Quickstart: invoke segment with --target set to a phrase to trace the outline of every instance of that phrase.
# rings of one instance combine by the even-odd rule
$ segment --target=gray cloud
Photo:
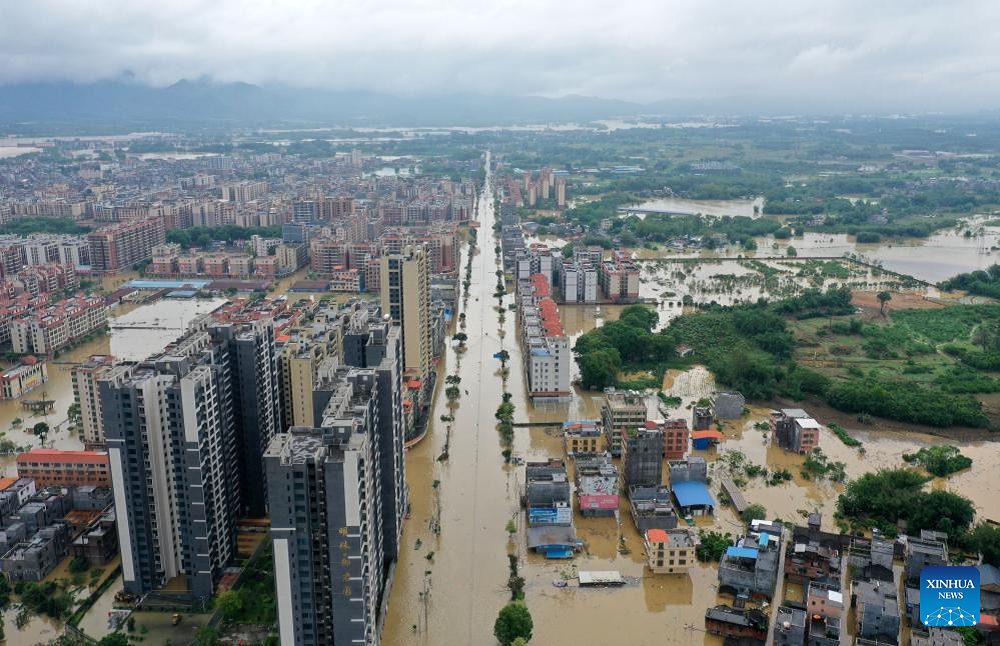
[[[496,0],[337,0],[296,2],[221,0],[5,1],[0,8],[0,83],[46,80],[94,81],[131,72],[141,81],[157,85],[206,75],[221,80],[417,94],[466,91],[557,96],[572,93],[645,101],[699,102],[725,109],[929,110],[971,110],[1000,107],[1000,3],[984,0],[874,2],[853,0],[820,3],[785,0],[763,2],[660,0]]]

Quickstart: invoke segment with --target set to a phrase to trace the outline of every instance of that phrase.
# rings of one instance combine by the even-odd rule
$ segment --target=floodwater
[[[141,360],[162,349],[182,335],[187,326],[199,315],[213,311],[226,302],[224,298],[202,299],[162,299],[115,318],[110,322],[111,330],[110,350],[112,355],[122,361],[136,361]]]
[[[41,148],[26,146],[0,146],[0,159],[11,158],[30,153],[40,152]]]
[[[799,258],[855,256],[868,262],[880,264],[885,269],[935,283],[961,273],[985,269],[1000,261],[1000,226],[985,226],[990,216],[976,215],[956,227],[941,230],[925,238],[885,239],[878,243],[858,243],[854,237],[847,234],[812,233],[786,240],[778,240],[769,235],[756,238],[758,247],[756,251],[748,251],[733,245],[713,250],[701,249],[674,250],[661,246],[654,250],[644,248],[635,250],[637,257],[645,259],[664,258],[709,258],[741,256],[751,258],[785,257],[789,246],[794,247]],[[566,241],[543,237],[538,240],[554,246],[562,246]],[[964,234],[968,229],[973,235]]]
[[[67,411],[73,400],[71,372],[74,366],[85,361],[92,355],[111,354],[125,360],[139,360],[161,350],[181,333],[173,322],[182,320],[188,324],[198,312],[209,311],[225,301],[219,299],[207,300],[198,299],[184,300],[165,299],[152,304],[139,306],[124,304],[116,311],[122,315],[110,319],[112,331],[62,353],[48,364],[48,381],[17,400],[0,401],[0,429],[5,432],[4,438],[13,442],[18,446],[39,446],[39,441],[29,430],[39,422],[46,422],[51,429],[46,441],[50,447],[65,449],[81,449],[82,445],[78,437],[67,429]],[[53,410],[47,414],[33,414],[23,408],[22,401],[46,399],[55,401]],[[16,474],[15,456],[0,456],[0,467],[5,475]],[[149,324],[139,328],[118,329],[118,324],[123,321],[128,325],[138,326],[141,321]],[[14,425],[19,418],[22,423]]]
[[[938,289],[909,281],[881,270],[847,260],[822,261],[803,258],[761,259],[735,259],[707,258],[695,260],[670,257],[638,263],[641,270],[639,295],[645,299],[656,299],[661,317],[671,318],[682,313],[678,306],[687,295],[696,303],[716,302],[722,305],[755,302],[760,298],[782,298],[795,295],[809,288],[847,287],[853,290],[876,291],[885,289],[934,298],[941,296]],[[833,263],[828,274],[821,271],[827,262]]]
[[[725,216],[757,218],[762,215],[764,204],[764,198],[723,200],[699,200],[670,197],[647,200],[631,206],[637,213],[645,210],[652,212],[663,212],[674,214],[693,215],[697,214],[713,217],[721,217]]]
[[[446,411],[440,388],[431,429],[425,440],[410,450],[407,460],[411,507],[383,636],[383,644],[491,644],[495,615],[510,597],[506,589],[508,551],[519,556],[521,574],[527,580],[526,599],[535,623],[533,642],[544,644],[618,642],[623,636],[623,626],[633,626],[628,641],[637,644],[688,643],[696,636],[683,625],[702,631],[704,610],[715,602],[715,568],[696,565],[690,576],[644,578],[641,541],[625,510],[620,528],[614,519],[577,519],[578,534],[587,544],[587,551],[572,562],[550,562],[525,552],[522,529],[509,541],[504,527],[510,518],[522,525],[517,496],[523,481],[523,468],[504,465],[494,412],[501,401],[502,383],[494,353],[505,348],[510,354],[508,388],[517,407],[516,420],[536,422],[599,417],[602,398],[597,393],[577,392],[573,400],[564,404],[526,405],[520,350],[516,342],[516,315],[509,311],[501,327],[492,294],[497,260],[490,240],[483,240],[473,262],[471,295],[466,312],[468,351],[459,356],[449,349],[442,363],[444,374],[459,374],[463,391],[451,430],[438,417]],[[638,580],[618,590],[556,589],[551,581],[575,574],[577,569],[615,569]],[[561,438],[544,427],[516,428],[514,454],[530,460],[563,455]],[[617,307],[563,308],[568,334],[580,334],[607,317],[617,317]],[[492,190],[488,181],[478,205],[481,236],[491,235],[493,218]],[[447,442],[448,459],[438,460]],[[620,536],[628,553],[618,552]],[[601,613],[592,611],[600,603]]]
[[[382,641],[388,646],[416,644],[493,644],[492,626],[499,609],[508,601],[506,554],[516,554],[526,585],[526,601],[534,620],[533,644],[607,643],[654,644],[722,643],[719,638],[704,633],[704,611],[711,605],[730,601],[716,596],[717,565],[698,564],[686,575],[650,575],[644,568],[641,540],[624,505],[619,518],[587,519],[575,516],[577,531],[587,548],[572,561],[549,561],[525,552],[523,518],[518,502],[524,468],[504,465],[493,413],[500,402],[503,385],[498,361],[491,357],[502,348],[510,353],[507,388],[516,407],[516,423],[599,418],[603,395],[578,389],[567,403],[530,405],[526,398],[515,314],[507,311],[502,325],[492,295],[497,262],[490,237],[493,223],[492,192],[488,177],[478,207],[481,242],[472,262],[472,286],[466,311],[468,350],[459,356],[449,347],[441,365],[442,375],[459,374],[462,393],[450,426],[438,418],[448,410],[440,387],[429,434],[406,455],[411,507]],[[752,463],[790,470],[793,481],[772,487],[761,478],[749,478],[744,490],[749,502],[764,504],[770,516],[797,523],[810,511],[821,511],[826,528],[832,529],[837,497],[844,485],[803,479],[799,471],[805,457],[779,450],[756,424],[766,420],[770,410],[753,406],[748,416],[724,425],[725,437],[717,449],[699,452],[712,463],[713,474],[726,467],[717,460],[725,451],[740,450]],[[839,419],[848,431],[863,442],[866,453],[847,447],[829,431],[822,432],[821,447],[831,460],[844,462],[849,479],[878,468],[900,465],[902,454],[943,440],[910,430],[889,432]],[[1000,469],[1000,454],[990,442],[953,443],[974,460],[974,469],[931,483],[971,498],[981,517],[1000,518],[1000,482],[984,482],[981,475]],[[651,417],[689,417],[691,404],[715,389],[711,374],[703,367],[667,373],[663,390],[682,399],[680,407],[661,411],[654,393],[647,399]],[[513,454],[530,461],[563,456],[562,438],[553,428],[516,427]],[[620,306],[562,306],[561,311],[567,333],[574,337],[618,315]],[[571,580],[579,570],[616,570],[633,580],[618,589],[581,589]],[[698,519],[697,526],[733,533],[739,532],[742,525],[729,507],[719,507],[715,517]],[[504,526],[512,518],[519,529],[509,541]],[[553,579],[571,579],[568,588],[554,588]],[[712,493],[719,497],[717,480]]]

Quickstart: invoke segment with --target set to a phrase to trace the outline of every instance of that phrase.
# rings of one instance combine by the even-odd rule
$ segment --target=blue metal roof
[[[172,288],[177,289],[188,286],[198,289],[203,288],[211,282],[210,280],[194,279],[135,279],[122,286],[124,287],[140,289],[167,289]]]
[[[715,502],[704,482],[696,481],[671,483],[671,488],[678,501],[679,506],[683,507],[698,506],[715,506]]]
[[[731,547],[726,548],[726,556],[733,557],[755,559],[758,557],[758,550],[752,548],[738,547]]]

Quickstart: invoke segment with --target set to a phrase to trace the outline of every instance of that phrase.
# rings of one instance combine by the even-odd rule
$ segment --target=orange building
[[[111,486],[108,453],[99,451],[78,451],[41,448],[34,448],[17,456],[18,477],[33,479],[38,487],[55,486],[77,486],[81,485],[104,486]]]

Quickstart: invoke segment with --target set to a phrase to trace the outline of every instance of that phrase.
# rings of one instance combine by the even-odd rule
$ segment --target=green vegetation
[[[971,294],[1000,299],[1000,265],[994,264],[985,270],[969,272],[957,275],[940,284],[941,289],[954,290],[965,290]]]
[[[851,436],[848,433],[845,429],[835,422],[828,423],[828,427],[847,447],[862,447],[862,442]]]
[[[281,226],[267,227],[240,227],[233,225],[224,225],[217,227],[198,227],[187,229],[173,229],[167,232],[166,241],[179,244],[185,249],[193,247],[206,248],[211,246],[213,242],[222,242],[231,243],[235,241],[248,241],[254,235],[271,238],[281,238]]]
[[[803,478],[808,479],[828,479],[834,482],[844,482],[846,479],[846,464],[842,462],[832,462],[823,452],[821,448],[817,447],[808,454],[800,472]]]
[[[631,371],[649,365],[657,366],[672,356],[674,344],[670,338],[661,334],[653,334],[652,330],[658,320],[658,314],[650,308],[640,305],[633,305],[624,308],[618,320],[610,322],[583,335],[578,339],[574,347],[581,373],[581,378],[585,388],[599,389],[618,384],[619,375],[624,365],[628,365]],[[657,372],[662,377],[662,368]]]
[[[91,231],[90,227],[81,225],[71,218],[26,217],[13,220],[0,227],[0,234],[12,234],[24,236],[34,233],[70,234],[82,234]]]
[[[676,358],[673,349],[679,342],[694,347],[698,361],[707,365],[719,383],[741,392],[750,400],[768,400],[777,395],[799,400],[813,394],[842,411],[940,427],[954,426],[985,427],[989,422],[975,393],[1000,392],[1000,380],[978,371],[980,365],[1000,367],[1000,306],[955,306],[938,309],[896,311],[884,325],[866,324],[856,318],[832,320],[855,312],[847,289],[810,290],[794,298],[732,307],[713,307],[674,319],[666,329],[652,333],[657,314],[640,305],[625,308],[620,319],[582,335],[574,346],[584,387],[598,389],[610,386],[636,387],[635,381],[624,381],[622,375],[644,371],[652,376],[637,387],[657,386],[666,367],[685,367],[693,361]],[[836,359],[821,372],[802,365],[820,353]],[[937,353],[936,345],[958,339],[966,339],[948,352]],[[860,446],[842,430],[833,430],[849,446]],[[976,350],[971,341],[978,335],[987,351]],[[985,324],[995,319],[996,332]],[[810,271],[824,271],[818,265]],[[987,326],[987,332],[973,334]]]
[[[27,611],[34,614],[46,615],[54,619],[62,619],[68,616],[73,604],[73,598],[66,588],[66,581],[60,581],[34,582],[26,581],[15,583],[14,590],[23,604],[22,612]]]
[[[742,513],[742,519],[748,523],[755,519],[767,519],[767,510],[763,505],[754,503],[747,506]]]
[[[951,474],[972,467],[972,459],[962,455],[958,448],[950,445],[938,445],[929,447],[922,447],[915,453],[903,453],[903,460],[909,463],[918,465],[934,475],[944,477]]]
[[[868,473],[848,484],[845,493],[838,498],[838,513],[845,518],[855,520],[866,526],[879,528],[888,536],[896,535],[896,524],[900,521],[906,522],[908,533],[913,534],[922,529],[927,529],[946,532],[950,539],[957,541],[962,538],[974,519],[975,511],[971,501],[957,494],[940,490],[925,491],[923,487],[931,479],[911,469],[901,468]]]
[[[215,596],[213,603],[226,624],[274,624],[277,620],[277,604],[275,596],[273,546],[269,539],[245,565],[242,579],[238,587]]]
[[[727,547],[733,546],[734,542],[732,537],[729,533],[723,534],[720,532],[699,530],[699,535],[700,543],[696,548],[696,556],[699,561],[704,562],[711,562],[720,560]]]
[[[508,554],[509,570],[509,576],[507,586],[511,594],[511,601],[524,601],[524,587],[526,582],[524,578],[519,575],[519,569],[518,558],[516,554]]]
[[[522,602],[515,601],[508,604],[501,609],[494,625],[494,635],[503,646],[511,646],[516,639],[521,638],[526,641],[530,641],[533,629],[533,623],[531,615],[526,605]]]
[[[1000,527],[991,524],[983,523],[979,523],[970,533],[968,537],[968,546],[981,553],[985,562],[996,567],[1000,567]]]

